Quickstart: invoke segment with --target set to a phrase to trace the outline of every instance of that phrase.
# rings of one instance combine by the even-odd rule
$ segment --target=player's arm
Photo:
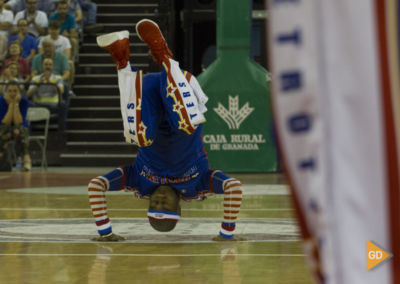
[[[239,180],[230,177],[220,171],[213,171],[210,176],[213,189],[215,193],[224,195],[223,208],[224,215],[219,234],[218,236],[213,238],[214,241],[235,241],[246,240],[243,237],[235,236],[236,221],[240,210],[242,199],[242,185]]]
[[[94,241],[121,241],[126,239],[122,237],[113,233],[111,223],[107,211],[107,205],[105,192],[109,190],[109,182],[105,177],[99,176],[90,181],[88,186],[88,190],[89,200],[92,212],[95,219],[97,228],[99,236],[91,239]]]

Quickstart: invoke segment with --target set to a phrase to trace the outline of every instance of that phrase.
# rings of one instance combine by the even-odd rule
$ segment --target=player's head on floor
[[[154,191],[150,197],[148,215],[150,225],[156,230],[162,232],[167,232],[173,230],[176,224],[180,217],[181,211],[179,202],[180,200],[178,192],[173,188],[169,186],[165,185],[161,185]]]

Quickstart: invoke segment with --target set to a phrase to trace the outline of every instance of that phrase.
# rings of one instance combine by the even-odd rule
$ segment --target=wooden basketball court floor
[[[182,202],[182,218],[173,232],[161,233],[152,230],[146,219],[146,209],[148,201],[136,199],[131,193],[119,192],[107,195],[108,208],[114,232],[127,238],[125,242],[109,243],[94,242],[89,239],[96,236],[96,230],[89,206],[87,194],[87,184],[91,178],[108,172],[112,168],[51,168],[47,171],[35,170],[29,173],[20,172],[0,173],[0,283],[38,283],[42,284],[55,283],[164,283],[312,283],[299,240],[299,234],[287,188],[282,177],[275,174],[233,174],[245,184],[242,208],[237,225],[237,234],[246,237],[248,241],[238,242],[215,242],[211,240],[218,232],[223,213],[221,196],[213,196],[202,202]]]

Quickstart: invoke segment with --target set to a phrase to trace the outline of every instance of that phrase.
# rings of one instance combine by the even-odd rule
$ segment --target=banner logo
[[[393,256],[391,253],[387,252],[376,244],[376,243],[367,240],[367,270],[369,270],[375,267],[379,264],[380,264],[389,259]]]
[[[228,111],[219,101],[217,108],[214,108],[214,110],[227,124],[230,130],[231,129],[239,129],[240,125],[254,110],[255,109],[249,106],[249,102],[246,102],[244,106],[239,109],[239,97],[238,95],[234,97],[229,96],[229,107]]]

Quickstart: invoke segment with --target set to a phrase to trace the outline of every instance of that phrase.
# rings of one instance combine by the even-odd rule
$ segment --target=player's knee
[[[227,193],[231,194],[242,195],[243,191],[242,189],[242,185],[240,181],[236,179],[230,179],[232,180],[228,180],[224,185],[224,192]]]
[[[103,192],[107,191],[107,184],[104,178],[98,177],[96,177],[91,180],[88,185],[88,194],[91,195],[96,192],[102,191]]]

